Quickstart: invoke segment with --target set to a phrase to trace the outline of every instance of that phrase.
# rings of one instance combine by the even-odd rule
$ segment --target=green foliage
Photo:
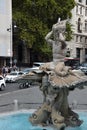
[[[13,9],[13,21],[15,21],[17,25],[18,29],[18,38],[24,40],[28,47],[33,48],[33,51],[37,51],[36,50],[42,54],[43,55],[45,55],[50,56],[51,52],[51,48],[47,45],[44,38],[47,33],[51,30],[53,24],[57,22],[58,17],[61,17],[61,19],[71,18],[72,14],[71,15],[71,10],[75,5],[75,4],[74,0],[21,0],[14,0],[12,1]],[[70,30],[70,26],[67,25],[67,29],[68,33],[66,33],[66,39],[70,40],[71,38],[72,31]]]
[[[73,35],[72,36],[73,32],[72,30],[72,26],[68,21],[66,24],[66,34],[65,32],[66,41],[70,41],[71,40]]]

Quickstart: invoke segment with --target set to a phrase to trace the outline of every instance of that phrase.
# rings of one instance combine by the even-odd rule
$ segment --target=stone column
[[[85,48],[81,48],[80,51],[80,63],[85,62]]]

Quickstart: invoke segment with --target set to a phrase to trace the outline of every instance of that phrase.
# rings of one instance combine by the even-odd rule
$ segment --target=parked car
[[[30,68],[26,68],[21,71],[25,74],[26,74],[30,72]]]
[[[0,90],[4,90],[6,86],[5,80],[3,76],[1,74],[0,77]]]
[[[38,70],[40,66],[44,64],[43,62],[34,62],[32,67],[30,68],[26,68],[21,71],[25,74],[27,74],[32,71]]]
[[[80,64],[80,62],[79,58],[76,58],[69,57],[65,58],[65,62],[64,60],[66,66],[71,66],[72,69],[77,69]]]
[[[39,69],[40,66],[46,63],[42,62],[34,62],[33,65],[33,67],[36,67],[36,69]]]
[[[85,62],[81,64],[78,66],[78,70],[79,69],[87,75],[87,63]]]
[[[27,74],[32,71],[35,70],[39,69],[37,67],[33,67],[31,68],[26,68],[21,71],[22,72],[25,74]]]
[[[16,82],[17,77],[18,77],[25,74],[21,71],[12,71],[11,73],[6,75],[5,80],[7,82]]]

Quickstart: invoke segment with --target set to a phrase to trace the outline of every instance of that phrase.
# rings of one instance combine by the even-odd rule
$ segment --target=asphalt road
[[[6,87],[4,91],[0,91],[0,95],[4,93],[6,93],[14,91],[19,90],[19,84],[17,83],[6,83]]]
[[[4,91],[0,91],[0,112],[9,111],[10,111],[14,110],[15,102],[16,101],[18,101],[18,105],[19,109],[24,109],[22,108],[29,109],[33,109],[37,108],[41,105],[43,101],[43,97],[42,93],[39,89],[39,86],[32,86],[29,88],[23,89],[19,89],[18,85],[19,86],[17,83],[10,83],[12,84],[7,84],[7,86],[5,90]],[[77,109],[87,109],[87,88],[81,90],[77,89],[73,90],[75,91],[70,91],[68,98],[69,102],[69,104],[72,108]]]
[[[32,86],[29,88],[23,89],[19,89],[18,85],[19,86],[17,83],[11,83],[11,84],[9,83],[4,91],[0,91],[0,112],[6,111],[10,111],[14,109],[14,105],[15,105],[14,101],[17,100],[18,102],[19,108],[22,109],[24,108],[31,109],[31,108],[34,109],[40,106],[40,105],[43,101],[43,97],[41,91],[40,91],[38,86]]]

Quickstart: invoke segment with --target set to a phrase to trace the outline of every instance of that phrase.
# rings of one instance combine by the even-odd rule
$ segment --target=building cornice
[[[79,2],[77,2],[77,6],[78,5],[85,7],[85,5]]]
[[[83,36],[87,37],[87,33],[79,33],[75,32],[77,33],[73,33],[73,35]]]

